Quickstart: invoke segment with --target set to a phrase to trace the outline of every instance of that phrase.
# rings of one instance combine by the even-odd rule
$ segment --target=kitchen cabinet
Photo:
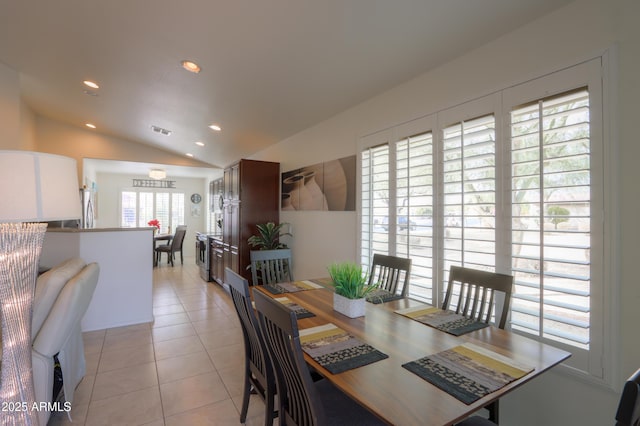
[[[209,265],[210,263],[210,276],[209,280],[222,284],[224,280],[224,271],[223,252],[224,254],[223,246],[224,248],[222,237],[209,237],[208,241],[209,247],[209,251],[208,251],[210,258]]]
[[[225,169],[223,180],[224,191],[223,199],[222,265],[236,272],[251,281],[251,274],[247,267],[250,263],[250,247],[247,242],[248,238],[257,232],[256,224],[270,222],[279,223],[279,182],[280,178],[279,163],[243,159]]]
[[[210,208],[212,224],[211,222],[212,233],[217,235],[222,233],[222,207],[224,196],[224,184],[222,176],[221,178],[214,180],[210,182]]]

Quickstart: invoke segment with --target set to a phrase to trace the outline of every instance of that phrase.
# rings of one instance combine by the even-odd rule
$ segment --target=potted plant
[[[160,231],[160,224],[158,220],[159,219],[153,219],[148,222],[148,226],[156,228],[154,230],[154,235]]]
[[[256,225],[258,231],[257,235],[250,236],[247,241],[250,246],[256,248],[250,253],[261,252],[259,256],[264,259],[272,257],[279,258],[286,255],[279,251],[277,250],[288,249],[287,245],[281,242],[279,238],[286,235],[291,236],[291,233],[281,233],[283,228],[287,223],[276,224],[272,222]],[[252,273],[255,282],[257,278],[256,272],[260,270],[263,262],[253,262],[254,255],[251,254],[252,261],[246,268],[247,270],[252,269],[253,264],[256,270]],[[285,270],[288,271],[288,278],[292,277],[288,259],[283,260]],[[267,256],[266,258],[261,256]]]
[[[335,290],[333,302],[335,310],[351,318],[365,316],[366,296],[377,288],[377,285],[367,285],[368,279],[367,274],[363,272],[362,267],[357,264],[349,262],[331,264],[328,269]]]
[[[280,236],[290,236],[290,233],[281,233],[282,229],[287,223],[276,224],[272,222],[262,224],[256,224],[258,234],[249,237],[247,241],[251,247],[255,247],[259,250],[274,250],[287,248],[287,245],[279,241]]]

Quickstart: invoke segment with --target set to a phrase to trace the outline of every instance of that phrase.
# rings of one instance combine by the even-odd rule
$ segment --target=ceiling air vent
[[[158,126],[152,125],[151,128],[154,132],[167,136],[171,135],[172,132],[170,130],[162,128]]]

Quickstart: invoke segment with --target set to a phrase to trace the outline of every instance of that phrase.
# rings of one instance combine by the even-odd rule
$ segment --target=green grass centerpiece
[[[366,296],[378,287],[375,285],[368,286],[368,275],[363,271],[361,266],[350,262],[334,263],[328,267],[328,271],[332,280],[335,289],[334,298],[334,310],[335,310],[351,318],[364,316],[366,304]]]

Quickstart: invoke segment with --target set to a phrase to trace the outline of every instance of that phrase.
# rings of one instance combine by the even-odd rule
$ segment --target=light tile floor
[[[73,425],[238,425],[242,390],[244,352],[241,330],[230,297],[221,286],[203,281],[199,276],[194,259],[185,259],[184,265],[171,266],[163,264],[153,270],[153,293],[154,322],[85,333],[84,337],[87,366],[86,375],[76,390],[72,410]],[[247,425],[264,425],[264,405],[257,396],[251,396]],[[55,413],[49,422],[51,426],[70,424],[65,413]]]

